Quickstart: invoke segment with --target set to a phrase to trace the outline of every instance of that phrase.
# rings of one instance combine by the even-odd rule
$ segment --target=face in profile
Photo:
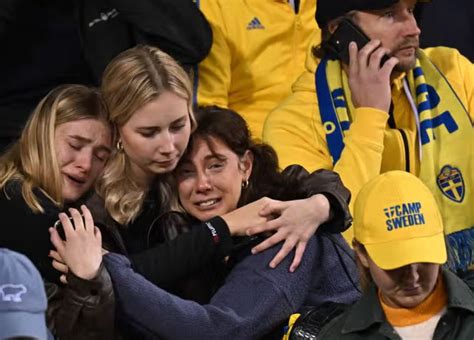
[[[147,182],[151,180],[157,175],[167,173],[174,170],[188,143],[191,130],[191,124],[187,101],[174,93],[168,91],[146,104],[135,112],[132,116],[119,130],[124,150],[130,160],[135,175],[143,181]]]
[[[377,39],[381,41],[382,45],[390,50],[390,55],[400,59],[395,69],[402,72],[412,69],[415,65],[416,61],[416,50],[419,46],[419,38],[420,32],[413,14],[417,0],[401,0],[389,8],[365,12],[359,12],[357,16],[357,23],[368,36],[372,39]]]
[[[391,270],[385,270],[376,265],[366,251],[355,250],[361,261],[362,265],[369,269],[371,277],[376,285],[380,290],[384,302],[391,307],[402,308],[411,308],[415,307],[424,301],[429,296],[436,286],[440,270],[440,265],[432,263],[415,263]]]
[[[112,136],[110,129],[105,122],[94,119],[82,119],[61,124],[56,127],[55,134],[55,148],[62,178],[62,189],[63,199],[70,202],[78,199],[90,189],[103,169],[111,151]]]
[[[211,137],[209,142],[200,138],[194,140],[192,151],[179,165],[176,171],[180,202],[187,212],[202,221],[216,216],[225,214],[236,209],[241,193],[243,182],[249,178],[252,167],[252,158],[249,150],[242,158],[233,152],[226,144],[219,139]]]

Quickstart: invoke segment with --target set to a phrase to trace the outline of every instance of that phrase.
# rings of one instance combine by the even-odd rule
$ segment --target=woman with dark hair
[[[282,264],[274,269],[268,267],[268,262],[280,251],[279,247],[274,247],[252,256],[247,256],[255,240],[249,236],[235,241],[236,247],[226,263],[218,263],[209,268],[207,280],[189,292],[191,298],[198,290],[207,289],[209,295],[214,294],[213,287],[219,288],[206,305],[184,300],[166,292],[132,270],[129,260],[121,255],[109,253],[103,259],[111,275],[123,322],[147,335],[169,338],[256,338],[271,331],[305,303],[317,306],[328,301],[350,303],[358,298],[357,288],[351,279],[355,269],[353,261],[345,256],[351,251],[340,235],[328,235],[325,230],[344,229],[350,222],[347,206],[349,194],[342,186],[336,173],[324,170],[310,175],[298,166],[292,167],[279,174],[276,155],[270,147],[252,142],[248,129],[243,119],[233,111],[207,107],[195,113],[198,124],[188,149],[177,167],[176,174],[180,202],[189,215],[190,219],[201,221],[235,210],[239,206],[266,195],[273,198],[287,199],[312,197],[317,200],[322,192],[343,209],[331,211],[338,226],[322,224],[317,235],[309,238],[304,257],[300,267],[291,274],[288,270],[291,259],[285,258]],[[301,205],[300,215],[307,217],[307,228],[313,233],[313,219],[320,219],[319,212],[309,200],[307,205]],[[158,279],[151,268],[139,267],[134,263],[135,267],[151,281]],[[295,202],[283,202],[275,209],[281,212]],[[219,281],[225,276],[225,283]],[[341,190],[334,190],[334,185]]]

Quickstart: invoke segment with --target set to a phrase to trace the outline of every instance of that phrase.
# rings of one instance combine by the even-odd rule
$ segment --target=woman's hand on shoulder
[[[264,197],[256,201],[247,204],[224,215],[222,217],[226,223],[232,236],[244,236],[248,235],[247,231],[252,228],[266,229],[266,223],[273,217],[261,215],[261,212],[272,200],[266,197]]]
[[[83,217],[77,209],[69,209],[71,217],[70,219],[66,213],[59,213],[59,218],[64,229],[66,240],[62,240],[56,228],[49,228],[51,241],[56,249],[59,256],[53,256],[53,266],[63,273],[69,270],[78,277],[86,280],[90,280],[96,277],[99,271],[102,261],[102,242],[100,230],[95,225],[91,214],[88,208],[83,205],[81,209]]]
[[[289,270],[293,273],[300,264],[309,239],[315,234],[320,225],[328,221],[330,214],[330,204],[327,198],[321,194],[317,194],[305,199],[286,201],[282,201],[266,199],[266,203],[262,208],[260,215],[269,221],[263,224],[250,228],[247,232],[248,236],[268,231],[275,231],[275,233],[264,241],[252,249],[252,253],[257,253],[269,248],[280,242],[284,241],[283,246],[270,263],[270,267],[275,268],[295,248],[295,255]]]

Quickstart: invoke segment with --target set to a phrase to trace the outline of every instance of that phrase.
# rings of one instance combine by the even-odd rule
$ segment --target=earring
[[[119,139],[116,144],[116,148],[118,152],[122,152],[123,150],[123,145],[121,139]]]
[[[245,189],[249,186],[249,180],[247,179],[244,180],[246,181],[242,181],[242,188]]]

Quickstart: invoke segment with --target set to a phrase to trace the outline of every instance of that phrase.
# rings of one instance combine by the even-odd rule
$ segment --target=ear
[[[331,21],[327,24],[328,30],[330,34],[333,34],[337,28],[339,24],[340,20],[339,18]]]
[[[368,254],[366,250],[363,245],[354,239],[352,243],[353,247],[354,250],[356,255],[363,266],[368,269],[369,267]]]
[[[240,169],[243,171],[244,177],[247,181],[249,179],[252,172],[253,167],[254,155],[252,151],[248,149],[240,159]]]

